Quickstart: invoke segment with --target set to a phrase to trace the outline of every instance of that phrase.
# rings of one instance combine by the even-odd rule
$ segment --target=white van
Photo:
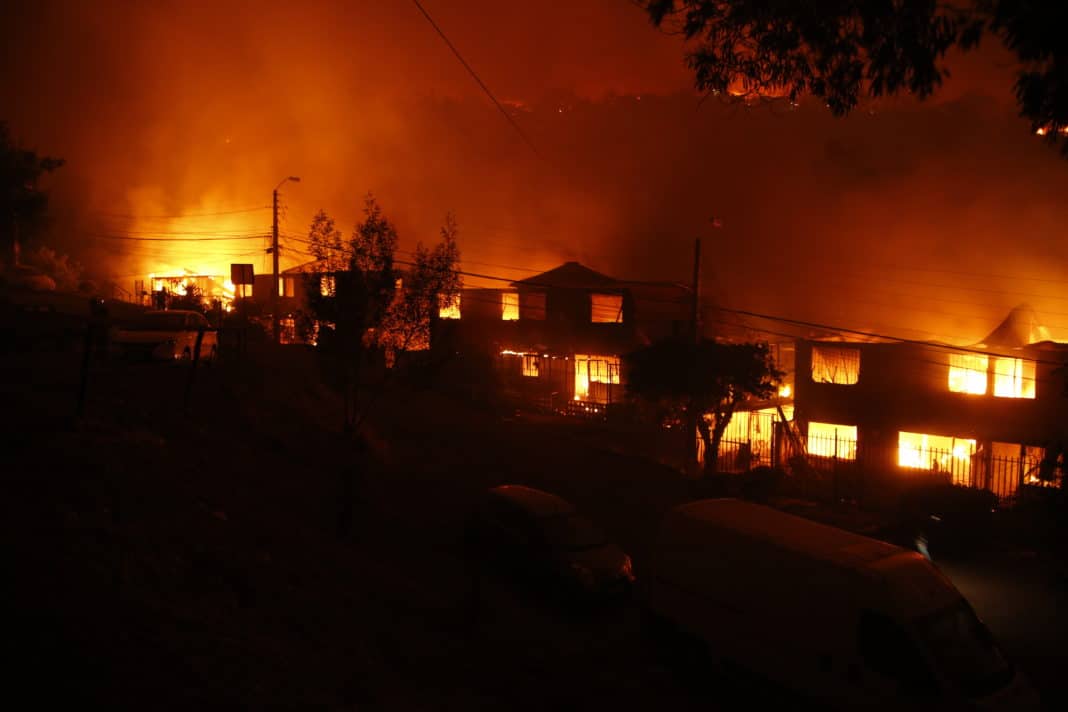
[[[958,590],[923,555],[745,501],[713,498],[678,506],[667,515],[653,549],[644,584],[644,602],[654,620],[699,640],[711,656],[736,663],[819,704],[841,709],[958,708],[1023,710],[1041,708],[1035,691],[1013,668]]]

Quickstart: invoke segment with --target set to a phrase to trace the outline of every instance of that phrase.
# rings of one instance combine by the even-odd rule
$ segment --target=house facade
[[[625,398],[626,375],[622,360],[623,355],[659,339],[682,334],[688,329],[691,299],[690,291],[683,285],[619,280],[572,261],[500,289],[464,289],[457,303],[442,305],[434,335],[435,341],[461,353],[479,354],[492,360],[501,387],[516,400],[553,411],[602,415]]]
[[[1028,324],[1034,320],[1018,309],[994,333],[980,343],[967,347],[921,342],[881,341],[798,340],[796,348],[795,419],[809,459],[820,466],[856,466],[868,472],[886,473],[903,481],[932,474],[959,485],[988,489],[1001,499],[1014,498],[1022,485],[1056,486],[1060,479],[1058,460],[1063,458],[1068,410],[1063,367],[1068,357],[1068,345],[1046,340],[1032,341],[1038,334]]]

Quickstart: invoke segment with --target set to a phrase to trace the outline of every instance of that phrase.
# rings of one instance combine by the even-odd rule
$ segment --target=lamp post
[[[273,190],[272,212],[273,216],[272,241],[273,273],[271,306],[272,305],[273,340],[277,345],[280,341],[279,293],[281,286],[279,279],[279,239],[278,216],[278,200],[279,190],[283,184],[290,181],[299,182],[301,178],[294,176],[289,176],[280,181]]]

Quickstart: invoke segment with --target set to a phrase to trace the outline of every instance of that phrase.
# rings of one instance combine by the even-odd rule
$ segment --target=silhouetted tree
[[[760,343],[728,344],[705,340],[696,344],[680,340],[666,340],[651,345],[625,356],[628,392],[644,400],[667,405],[677,412],[692,408],[696,414],[697,427],[705,446],[705,473],[715,473],[718,465],[718,450],[724,432],[738,406],[748,399],[766,399],[773,395],[783,374],[775,368],[768,346]],[[694,437],[691,431],[685,437]]]
[[[386,314],[378,334],[378,343],[393,353],[409,350],[429,349],[432,330],[441,304],[451,303],[459,294],[463,282],[458,270],[460,253],[457,243],[458,226],[453,214],[448,214],[440,232],[441,240],[431,248],[426,248],[421,242],[417,244],[411,264],[402,277],[400,289]]]
[[[395,269],[395,254],[398,238],[395,226],[384,214],[373,196],[369,193],[365,199],[363,220],[357,224],[350,240],[344,240],[332,217],[322,210],[315,215],[309,229],[310,252],[317,258],[314,272],[305,283],[309,305],[306,330],[313,331],[312,320],[318,329],[318,343],[323,353],[334,360],[339,369],[346,402],[345,428],[352,429],[358,422],[359,385],[363,368],[368,355],[381,349],[390,352],[426,348],[439,300],[453,298],[459,291],[457,223],[450,214],[441,230],[441,241],[429,249],[418,243],[410,267],[405,273]]]
[[[318,280],[309,280],[307,287],[310,307],[321,326],[333,331],[322,345],[331,352],[340,367],[345,401],[345,429],[351,429],[356,425],[360,378],[368,346],[374,342],[366,336],[378,329],[393,298],[395,287],[394,255],[397,243],[397,231],[372,194],[368,193],[364,201],[363,220],[357,223],[350,239],[343,243],[333,221],[323,210],[317,213],[310,227],[309,238],[313,252],[320,259]]]
[[[821,98],[837,116],[850,112],[864,93],[877,97],[906,91],[923,98],[935,92],[949,72],[941,61],[950,48],[972,49],[985,34],[997,37],[1021,62],[1015,89],[1020,114],[1051,142],[1061,141],[1062,154],[1068,158],[1068,145],[1063,131],[1068,125],[1068,43],[1063,32],[1068,23],[1068,3],[1009,0],[964,0],[960,2],[861,0],[640,0],[655,26],[679,33],[696,45],[686,56],[699,90],[715,95],[745,99],[776,97],[795,101],[806,93]]]
[[[52,172],[63,165],[64,160],[39,155],[18,145],[11,136],[6,122],[0,121],[0,249],[5,260],[9,255],[14,261],[14,251],[20,238],[20,231],[24,232],[35,225],[44,215],[47,209],[48,195],[38,187],[39,180],[44,174]]]
[[[21,261],[38,269],[42,274],[46,275],[54,281],[58,290],[70,292],[77,291],[83,284],[82,277],[84,269],[82,265],[72,260],[69,255],[60,253],[53,249],[45,246],[40,246],[35,250],[22,253]]]
[[[313,218],[309,231],[309,251],[319,262],[321,271],[329,273],[346,269],[350,260],[352,251],[351,246],[344,243],[341,231],[337,229],[335,221],[324,210],[320,209]]]

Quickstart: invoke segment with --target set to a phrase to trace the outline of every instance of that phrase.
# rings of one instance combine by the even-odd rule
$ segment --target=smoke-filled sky
[[[254,262],[258,272],[268,266],[259,234],[270,232],[270,211],[229,212],[270,205],[271,189],[287,175],[302,177],[283,186],[285,267],[305,260],[300,242],[316,209],[325,208],[348,232],[359,216],[364,194],[372,190],[400,230],[402,249],[433,240],[446,212],[456,213],[465,270],[519,279],[572,258],[613,276],[688,281],[695,237],[703,238],[703,278],[708,295],[729,307],[905,336],[975,340],[988,333],[1013,305],[1029,301],[1058,337],[1068,338],[1068,234],[1068,163],[1032,135],[1012,104],[1012,60],[990,41],[978,54],[949,58],[953,76],[935,99],[867,102],[847,119],[834,119],[820,104],[749,108],[697,101],[679,38],[658,33],[629,0],[576,0],[570,3],[424,0],[423,4],[529,137],[537,156],[501,116],[411,2],[280,1],[276,2],[41,2],[2,10],[0,114],[24,143],[68,162],[50,181],[55,219],[49,241],[128,289],[138,275],[184,268],[225,273],[230,262]],[[113,237],[236,235],[239,239],[198,243],[112,239]]]

